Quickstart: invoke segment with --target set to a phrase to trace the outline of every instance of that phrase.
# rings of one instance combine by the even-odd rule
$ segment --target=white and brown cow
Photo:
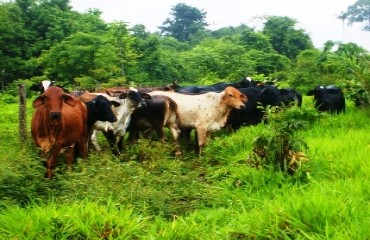
[[[228,116],[233,108],[239,109],[244,108],[248,98],[234,87],[228,87],[221,92],[209,92],[197,95],[188,95],[174,92],[156,91],[148,93],[152,96],[157,95],[164,95],[169,97],[175,101],[178,107],[178,113],[180,120],[181,128],[195,128],[198,138],[199,155],[207,142],[207,138],[211,132],[218,130],[225,126]]]

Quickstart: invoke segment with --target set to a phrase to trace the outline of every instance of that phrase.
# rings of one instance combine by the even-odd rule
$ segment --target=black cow
[[[255,125],[261,123],[264,117],[265,113],[264,109],[268,106],[282,106],[278,89],[274,86],[270,85],[265,86],[254,87],[244,88],[239,88],[238,90],[247,96],[248,100],[244,109],[233,109],[230,114],[227,120],[227,125],[232,127],[233,130],[237,130],[243,125]]]
[[[247,77],[248,78],[243,79],[239,82],[231,83],[221,82],[210,85],[202,86],[191,86],[177,87],[175,90],[176,92],[189,94],[195,94],[209,92],[219,92],[223,91],[226,87],[231,86],[235,88],[245,88],[249,87],[256,86],[256,84],[251,78]]]
[[[120,103],[113,101],[108,100],[107,98],[101,95],[95,96],[97,95],[92,95],[92,99],[88,101],[82,101],[86,104],[88,113],[87,120],[87,124],[88,136],[90,137],[91,134],[93,129],[94,124],[98,121],[102,121],[113,122],[117,121],[117,118],[112,109],[112,106],[116,107],[120,106]]]
[[[285,106],[295,105],[299,107],[301,107],[302,103],[302,95],[292,88],[281,88],[283,89],[279,89],[279,93],[281,100],[282,104]]]
[[[344,95],[342,91],[339,87],[332,85],[325,86],[321,85],[319,85],[314,88],[307,93],[307,96],[314,96],[315,106],[319,111],[327,111],[331,113],[331,114],[345,112],[345,99]]]

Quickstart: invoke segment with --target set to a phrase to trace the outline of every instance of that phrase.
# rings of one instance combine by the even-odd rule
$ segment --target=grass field
[[[0,239],[360,239],[370,239],[370,169],[369,165],[370,145],[370,110],[356,109],[349,104],[345,115],[320,115],[294,134],[308,144],[304,154],[308,160],[293,176],[272,167],[257,168],[249,164],[248,159],[252,151],[254,140],[268,129],[269,125],[245,127],[234,133],[223,130],[215,134],[200,158],[187,148],[183,157],[177,159],[173,157],[173,147],[171,143],[141,141],[133,147],[128,147],[122,156],[116,158],[107,150],[100,152],[90,151],[87,163],[79,160],[71,171],[67,171],[63,161],[59,162],[54,180],[43,179],[44,167],[30,136],[25,143],[20,143],[18,133],[18,107],[16,103],[0,103],[1,112],[0,123]],[[29,122],[33,111],[29,102],[27,108]],[[306,98],[305,102],[310,105],[312,99]],[[107,147],[105,142],[101,140],[101,145]]]

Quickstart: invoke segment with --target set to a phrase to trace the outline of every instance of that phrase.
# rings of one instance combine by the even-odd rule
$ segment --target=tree
[[[350,25],[356,22],[359,23],[364,23],[363,30],[368,31],[370,31],[370,0],[358,0],[352,5],[347,8],[347,11],[341,12],[341,14],[337,17],[342,20],[347,19],[349,24]]]
[[[254,74],[254,62],[247,58],[245,48],[241,45],[233,42],[227,39],[221,38],[223,39],[207,39],[192,49],[182,54],[181,57],[183,65],[192,76],[191,81],[198,81],[203,78],[204,79],[203,84],[208,83],[204,81],[226,79],[232,81],[244,77],[248,74]],[[211,79],[205,79],[207,78],[213,78]]]
[[[166,35],[175,37],[178,41],[189,41],[191,36],[192,35],[199,34],[204,31],[207,24],[205,21],[206,16],[206,12],[201,11],[194,7],[189,6],[183,3],[179,3],[172,8],[171,14],[173,17],[172,19],[168,18],[166,20],[160,28],[162,33]]]
[[[296,58],[296,62],[294,68],[292,72],[292,78],[289,82],[290,85],[294,87],[299,89],[301,91],[305,91],[309,89],[304,89],[305,87],[310,86],[321,83],[320,73],[320,69],[318,63],[318,59],[320,58],[321,52],[316,49],[311,49],[309,50],[305,50],[299,53],[299,54]]]
[[[66,38],[61,42],[55,45],[40,58],[45,69],[45,74],[51,79],[56,79],[73,85],[77,83],[82,87],[93,87],[98,83],[106,83],[110,81],[119,84],[123,84],[126,80],[126,72],[136,64],[137,55],[131,46],[132,42],[132,36],[129,36],[125,25],[120,23],[115,23],[110,26],[108,31],[104,35],[92,33],[76,33]]]
[[[270,38],[270,42],[274,49],[276,51],[280,54],[284,55],[293,60],[301,51],[308,49],[312,49],[313,45],[312,41],[309,36],[304,30],[295,28],[297,21],[288,17],[273,16],[269,16],[264,26],[262,33],[266,35]]]
[[[259,74],[264,74],[262,75],[268,76],[275,73],[282,72],[290,70],[291,60],[285,56],[277,53],[275,52],[267,52],[260,50],[254,49],[252,49],[247,52],[247,57],[248,55],[249,62],[254,62],[256,72]]]
[[[0,71],[2,83],[6,85],[12,80],[19,78],[24,76],[20,70],[25,65],[24,56],[27,45],[25,43],[28,35],[24,27],[24,22],[21,16],[21,9],[13,3],[5,3],[0,6],[0,33]]]
[[[248,50],[253,49],[257,49],[266,52],[271,52],[274,50],[273,49],[270,42],[269,43],[269,38],[261,33],[257,32],[257,33],[250,29],[251,30],[246,30],[242,32],[240,37],[240,41],[244,47]]]
[[[216,38],[229,37],[233,35],[241,34],[246,31],[253,31],[253,29],[244,24],[242,24],[234,28],[233,26],[225,27],[215,30],[211,32],[212,36]]]

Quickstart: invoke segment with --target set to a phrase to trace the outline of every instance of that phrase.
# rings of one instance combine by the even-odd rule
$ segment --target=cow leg
[[[188,148],[190,144],[191,130],[193,129],[189,128],[182,128],[180,134],[179,139],[183,139],[185,142],[185,144]]]
[[[151,128],[149,128],[147,129],[143,131],[142,130],[142,135],[144,139],[151,139],[152,135],[152,130],[154,129]]]
[[[74,155],[75,148],[74,146],[70,146],[70,147],[65,148],[64,152],[65,160],[67,165],[67,169],[70,171],[72,167],[73,162],[75,154]]]
[[[177,143],[179,140],[181,131],[180,130],[176,124],[170,124],[168,127],[170,130],[173,140]]]
[[[114,155],[118,156],[119,154],[119,150],[117,149],[118,139],[117,141],[113,131],[111,130],[107,130],[109,131],[103,131],[104,134]]]
[[[81,157],[85,162],[87,159],[87,143],[84,141],[80,142],[79,142],[75,144],[76,151],[74,152],[78,153],[73,157],[72,155],[72,159],[71,163],[73,163],[73,159],[74,161],[77,157]]]
[[[199,156],[201,155],[202,148],[206,145],[207,135],[207,130],[205,128],[199,127],[197,129],[196,127],[196,131],[198,140],[198,146],[199,148],[197,152],[198,152]]]
[[[45,177],[51,179],[53,175],[52,171],[55,169],[57,159],[62,147],[60,146],[54,146],[51,150],[49,159],[47,161],[46,159],[45,166],[46,168]]]
[[[163,142],[165,141],[164,128],[163,124],[158,124],[160,125],[156,125],[155,130],[157,136],[159,140]]]
[[[138,140],[139,136],[139,132],[137,130],[131,129],[128,132],[128,136],[127,140],[128,144],[132,145],[132,144]]]
[[[180,130],[177,125],[178,124],[171,124],[167,127],[170,129],[172,137],[174,141],[176,146],[175,147],[175,156],[179,156],[183,154],[182,153],[179,147],[179,140],[181,131]]]
[[[89,141],[94,147],[97,151],[101,151],[102,150],[98,142],[97,137],[97,131],[95,130],[93,130]]]
[[[118,139],[117,146],[118,152],[118,154],[119,156],[122,151],[123,149],[123,144],[124,136],[118,136],[117,139]]]

